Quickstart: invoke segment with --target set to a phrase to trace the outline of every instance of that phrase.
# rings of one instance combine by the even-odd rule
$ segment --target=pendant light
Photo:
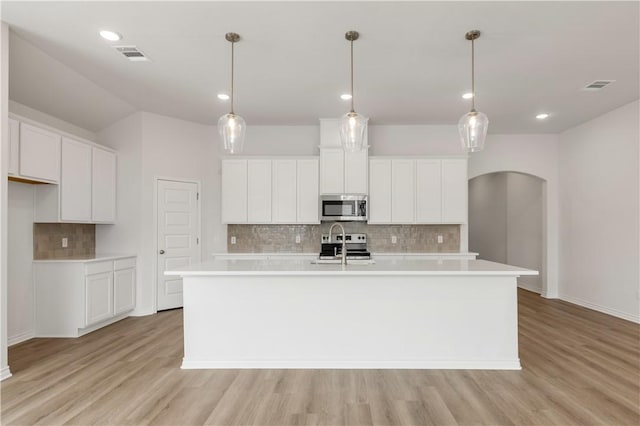
[[[238,34],[230,32],[225,35],[225,39],[231,43],[231,93],[230,97],[231,107],[230,112],[219,118],[218,125],[219,132],[223,141],[224,151],[230,154],[242,153],[243,148],[246,126],[245,120],[234,112],[234,45],[241,38]]]
[[[469,152],[474,152],[481,151],[484,147],[485,140],[489,122],[487,117],[484,113],[476,111],[475,106],[475,101],[474,60],[475,62],[474,41],[482,34],[477,30],[473,30],[465,33],[465,38],[471,41],[472,49],[472,64],[471,68],[472,80],[472,110],[460,118],[458,125],[459,132],[462,140],[463,149]]]
[[[350,75],[351,91],[351,108],[349,112],[342,117],[340,125],[340,133],[343,150],[351,152],[359,151],[365,147],[363,145],[367,126],[368,118],[355,112],[354,107],[353,72],[353,42],[359,38],[359,33],[356,31],[348,31],[345,35],[346,40],[350,41],[351,61],[351,71]]]

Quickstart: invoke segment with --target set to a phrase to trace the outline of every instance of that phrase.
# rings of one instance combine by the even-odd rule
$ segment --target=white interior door
[[[182,307],[183,303],[182,292],[182,280],[175,277],[165,277],[163,272],[196,263],[200,261],[199,224],[199,217],[200,213],[198,187],[196,183],[158,179],[157,184],[157,252],[157,310],[161,310]]]

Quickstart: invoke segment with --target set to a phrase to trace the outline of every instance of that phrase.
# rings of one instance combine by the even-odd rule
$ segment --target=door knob
[[[159,253],[159,254],[163,254],[166,252],[164,250],[160,250]]]

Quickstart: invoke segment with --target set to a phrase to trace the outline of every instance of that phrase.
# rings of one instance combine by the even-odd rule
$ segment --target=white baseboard
[[[207,360],[191,360],[183,358],[181,369],[466,369],[489,370],[521,370],[520,359],[510,360],[435,360],[361,361],[333,360],[251,360],[229,361]]]
[[[35,337],[35,331],[33,330],[29,330],[29,331],[21,333],[17,335],[9,337],[8,340],[8,346],[12,346],[16,344],[20,343],[33,338]]]
[[[616,317],[630,321],[636,323],[640,323],[640,315],[635,315],[624,312],[584,300],[579,298],[564,294],[560,294],[559,299],[584,307],[603,313]]]
[[[518,287],[526,290],[534,292],[540,294],[542,293],[542,288],[537,286],[534,286],[530,284],[518,282]]]
[[[12,375],[8,366],[6,367],[2,367],[4,368],[0,369],[0,381],[2,381],[11,377]]]

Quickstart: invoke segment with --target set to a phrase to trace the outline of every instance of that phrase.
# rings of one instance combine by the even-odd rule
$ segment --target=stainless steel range
[[[347,260],[367,260],[371,259],[371,255],[367,248],[367,234],[345,234],[346,256]],[[337,259],[341,256],[342,248],[342,234],[335,234],[331,235],[331,241],[329,241],[329,234],[322,234],[321,239],[321,250],[319,258],[320,260],[331,259],[329,260]]]

